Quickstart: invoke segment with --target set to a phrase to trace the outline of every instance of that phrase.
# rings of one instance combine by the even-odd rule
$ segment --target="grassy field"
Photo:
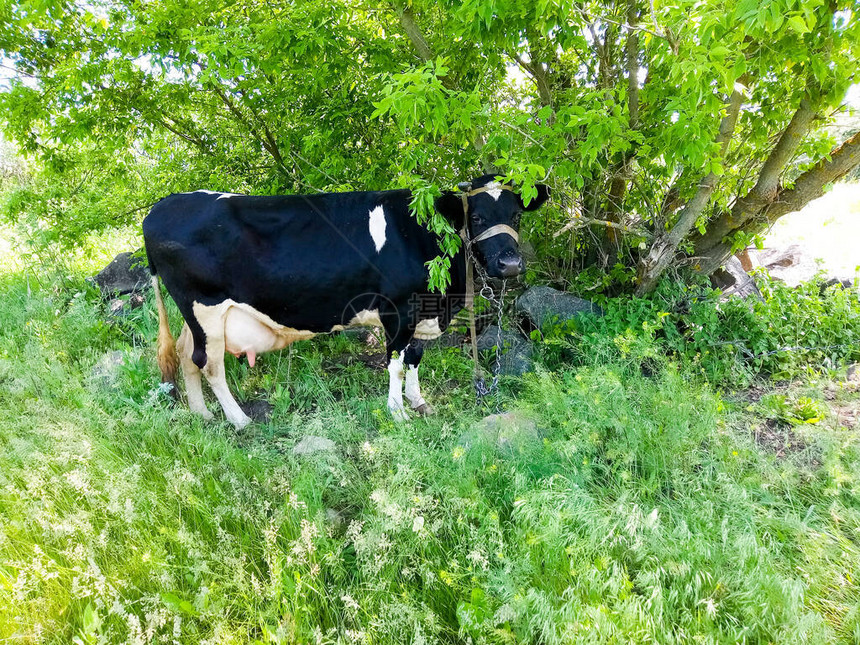
[[[860,631],[860,390],[842,371],[742,392],[720,392],[671,360],[658,360],[645,371],[635,354],[563,365],[503,383],[500,405],[534,422],[500,440],[477,424],[486,413],[471,400],[470,364],[461,349],[429,350],[422,365],[422,384],[438,415],[395,426],[385,410],[387,374],[358,360],[367,347],[344,334],[296,344],[292,350],[264,356],[254,370],[228,356],[231,387],[242,397],[267,397],[274,406],[272,421],[237,432],[224,422],[208,423],[171,404],[159,384],[154,357],[155,318],[151,302],[120,323],[106,323],[104,305],[82,279],[96,259],[59,270],[7,268],[0,273],[0,643],[93,643],[859,643]],[[307,434],[332,439],[336,449],[298,457],[292,449]],[[122,365],[112,370],[93,369],[107,352],[121,352]]]

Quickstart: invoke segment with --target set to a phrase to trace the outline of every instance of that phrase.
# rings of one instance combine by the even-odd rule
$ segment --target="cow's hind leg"
[[[220,306],[203,306],[195,305],[195,315],[205,337],[205,365],[201,368],[213,392],[221,405],[228,420],[239,430],[249,424],[251,420],[241,409],[227,386],[224,358],[226,349],[225,336],[225,325],[227,309]],[[195,364],[199,364],[195,358],[199,359],[200,349],[195,337],[192,359]]]
[[[222,340],[220,350],[215,348],[209,349],[207,344],[208,358],[207,363],[203,370],[212,390],[222,407],[227,418],[238,430],[251,423],[251,419],[243,412],[230,391],[226,381],[226,376],[224,358],[224,345]]]
[[[418,376],[418,367],[424,351],[424,344],[422,340],[413,338],[407,346],[403,353],[404,363],[406,367],[405,384],[405,395],[413,409],[422,415],[428,415],[434,412],[426,402],[421,394]]]
[[[190,328],[185,324],[177,342],[177,350],[185,384],[185,388],[189,409],[193,412],[200,414],[207,420],[214,420],[214,415],[206,408],[202,387],[201,371],[192,360],[193,344]]]

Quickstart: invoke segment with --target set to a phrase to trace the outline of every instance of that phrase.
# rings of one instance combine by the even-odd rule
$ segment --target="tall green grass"
[[[0,642],[91,643],[640,643],[857,643],[860,639],[860,443],[855,429],[840,428],[833,420],[790,430],[800,448],[780,457],[754,439],[768,412],[760,405],[723,399],[691,370],[664,359],[639,340],[605,362],[602,355],[504,383],[502,404],[535,422],[502,445],[477,425],[485,413],[472,402],[469,360],[459,349],[427,351],[421,382],[439,414],[397,426],[385,412],[386,375],[355,360],[363,345],[346,336],[321,338],[263,358],[254,370],[228,356],[231,387],[242,396],[267,396],[274,405],[272,421],[237,432],[225,423],[207,423],[174,405],[159,387],[154,355],[155,317],[149,303],[122,323],[106,323],[98,297],[75,272],[61,282],[44,275],[41,288],[19,271],[5,271],[0,283]],[[299,459],[291,448],[306,434],[330,437],[338,449]],[[122,352],[125,364],[107,377],[92,369],[110,351]],[[844,402],[857,404],[858,394],[844,393]]]

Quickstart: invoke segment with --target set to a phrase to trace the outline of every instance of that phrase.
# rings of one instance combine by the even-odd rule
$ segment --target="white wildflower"
[[[341,597],[342,602],[344,603],[345,607],[353,611],[357,611],[360,607],[358,603],[351,595],[347,594],[343,594]]]
[[[475,549],[470,552],[467,556],[467,559],[480,568],[485,571],[489,568],[489,562],[487,557],[479,550]]]

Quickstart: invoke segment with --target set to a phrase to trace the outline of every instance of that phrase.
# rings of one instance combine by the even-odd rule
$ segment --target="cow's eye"
[[[521,212],[517,212],[515,213],[514,213],[511,219],[511,224],[513,228],[518,228],[520,223],[521,216]]]

